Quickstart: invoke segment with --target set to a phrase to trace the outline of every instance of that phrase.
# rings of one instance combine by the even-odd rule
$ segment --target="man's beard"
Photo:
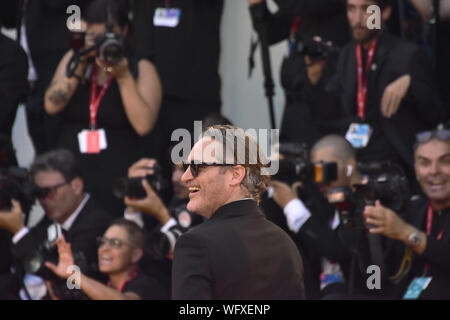
[[[357,28],[352,28],[352,36],[356,43],[357,42],[359,44],[365,44],[371,41],[381,33],[381,31],[380,29],[376,29],[372,30],[367,29],[368,31],[362,38],[358,39],[355,38],[355,33],[354,29],[356,29]]]

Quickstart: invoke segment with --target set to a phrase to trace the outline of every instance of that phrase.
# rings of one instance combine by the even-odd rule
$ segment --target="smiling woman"
[[[167,290],[161,286],[157,280],[149,277],[139,270],[138,264],[143,255],[144,245],[144,234],[142,229],[133,222],[123,219],[114,220],[101,238],[100,237],[98,252],[98,262],[100,271],[104,274],[108,276],[109,280],[106,285],[81,273],[79,281],[81,288],[91,299],[98,300],[136,300],[145,299],[149,300],[164,299],[168,299]],[[66,271],[74,262],[70,246],[63,237],[57,241],[59,256],[59,261],[57,265],[47,262],[46,266],[54,272],[58,276],[65,279],[70,275]]]

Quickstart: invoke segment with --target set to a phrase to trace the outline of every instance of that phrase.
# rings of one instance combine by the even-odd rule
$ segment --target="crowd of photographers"
[[[190,190],[180,179],[185,171],[184,163],[171,163],[171,131],[181,127],[193,132],[193,120],[203,120],[203,128],[230,122],[220,116],[219,29],[224,0],[121,1],[104,0],[60,1],[4,1],[0,23],[9,28],[17,27],[19,44],[0,35],[0,92],[5,99],[1,102],[0,139],[0,299],[171,299],[172,261],[176,239],[205,220],[187,209]],[[260,37],[267,36],[270,44],[288,39],[288,52],[281,67],[281,78],[286,100],[279,150],[279,169],[259,203],[267,218],[291,236],[303,260],[306,299],[450,299],[450,225],[450,130],[445,124],[448,119],[448,46],[441,40],[448,35],[450,10],[445,1],[331,0],[276,1],[279,10],[271,14],[264,0],[248,0],[253,25]],[[37,155],[29,170],[18,168],[10,132],[19,100],[25,102],[29,132]],[[82,31],[71,32],[67,46],[66,8],[73,3],[82,8]],[[29,224],[29,212],[37,199],[46,214],[34,227]],[[371,4],[380,8],[379,28],[368,28]]]

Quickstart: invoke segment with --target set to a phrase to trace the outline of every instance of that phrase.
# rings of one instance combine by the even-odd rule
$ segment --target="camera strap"
[[[296,35],[299,29],[299,28],[301,21],[301,16],[295,16],[291,26],[290,32],[289,43],[289,56],[293,50],[294,46],[296,42]]]
[[[357,67],[357,107],[358,107],[357,111],[359,119],[365,119],[365,111],[367,102],[368,80],[369,73],[373,60],[374,56],[378,43],[378,39],[375,39],[371,45],[368,52],[367,56],[367,60],[364,72],[363,69],[363,64],[362,53],[363,49],[361,44],[357,44],[355,48],[356,48]]]
[[[134,271],[128,275],[127,279],[121,284],[119,286],[117,289],[119,291],[123,293],[123,291],[126,285],[127,284],[132,281],[138,276],[139,270],[136,270]],[[112,282],[110,281],[108,281],[108,285],[109,287],[113,287]]]
[[[431,235],[433,219],[433,210],[431,206],[431,203],[428,203],[427,213],[426,228],[426,232],[427,236]],[[437,240],[441,240],[449,219],[448,218],[449,216],[447,215],[444,226],[442,228],[439,232],[436,238]],[[424,268],[424,274],[427,274],[430,267],[430,263],[427,263]]]
[[[90,102],[89,106],[90,118],[90,124],[91,130],[95,130],[97,123],[97,115],[100,103],[104,96],[105,96],[106,92],[110,86],[114,76],[110,76],[103,86],[99,94],[97,91],[97,73],[98,69],[94,62],[92,72],[90,78]]]

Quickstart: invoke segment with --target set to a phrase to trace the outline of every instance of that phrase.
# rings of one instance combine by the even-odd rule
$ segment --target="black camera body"
[[[325,60],[331,55],[337,52],[337,48],[331,46],[321,41],[307,40],[309,41],[298,42],[295,47],[296,49],[296,53],[298,54],[310,56],[312,58],[316,59]]]
[[[174,248],[176,242],[181,235],[190,230],[190,229],[203,222],[203,217],[191,212],[187,208],[187,201],[186,203],[181,204],[170,210],[172,216],[178,223],[165,231],[157,231],[150,233],[147,249],[147,252],[154,258],[160,260],[167,256]]]
[[[28,170],[24,168],[14,167],[8,168],[0,168],[0,210],[11,210],[11,200],[14,199],[20,203],[24,213],[28,213],[35,201],[36,197],[35,190],[33,184],[30,182]]]
[[[155,170],[153,174],[145,176],[144,178],[140,177],[126,178],[122,178],[118,179],[113,188],[113,192],[115,196],[119,198],[123,198],[127,196],[134,199],[142,199],[146,197],[146,192],[142,185],[142,179],[148,180],[147,181],[154,191],[160,194],[163,189],[166,185],[166,182],[163,177],[161,168],[159,165],[155,165],[152,169]]]
[[[69,289],[67,285],[67,281],[58,277],[49,269],[45,266],[45,262],[50,262],[57,265],[59,258],[56,244],[56,240],[61,236],[62,232],[61,228],[59,224],[51,224],[47,230],[47,239],[38,245],[34,252],[25,259],[24,264],[24,271],[29,274],[31,274],[52,282],[52,288],[55,295],[64,300],[74,300],[85,299],[86,295],[80,289]],[[89,265],[83,252],[76,252],[73,255],[75,265],[79,267],[84,273],[88,273],[95,268]]]
[[[354,223],[356,218],[360,216],[366,205],[374,205],[375,201],[379,200],[382,205],[396,212],[402,211],[408,204],[411,196],[408,179],[401,168],[388,162],[383,163],[374,163],[366,165],[359,164],[359,170],[364,176],[364,180],[362,184],[353,185],[355,192],[347,187],[337,187],[329,191],[328,196],[329,202],[335,204],[339,212],[342,224]]]
[[[108,28],[106,32],[96,40],[96,45],[98,48],[98,56],[101,60],[113,65],[117,64],[125,55],[125,51],[123,37],[115,33],[112,28]]]
[[[110,25],[108,26],[106,32],[98,38],[96,40],[94,45],[88,48],[84,48],[85,42],[84,37],[86,32],[71,32],[71,46],[74,51],[74,54],[69,61],[66,68],[66,74],[68,78],[72,77],[79,64],[82,57],[86,56],[93,51],[98,49],[97,56],[102,60],[110,65],[114,65],[120,62],[125,55],[125,49],[124,40],[122,36],[115,33]]]
[[[309,184],[314,183],[318,184],[331,182],[337,180],[337,164],[334,162],[324,163],[326,162],[316,163],[310,163],[308,148],[303,144],[291,143],[280,144],[279,153],[284,157],[279,162],[279,169],[277,174],[273,176],[273,180],[278,180],[292,185],[295,181],[300,181],[305,184]]]

